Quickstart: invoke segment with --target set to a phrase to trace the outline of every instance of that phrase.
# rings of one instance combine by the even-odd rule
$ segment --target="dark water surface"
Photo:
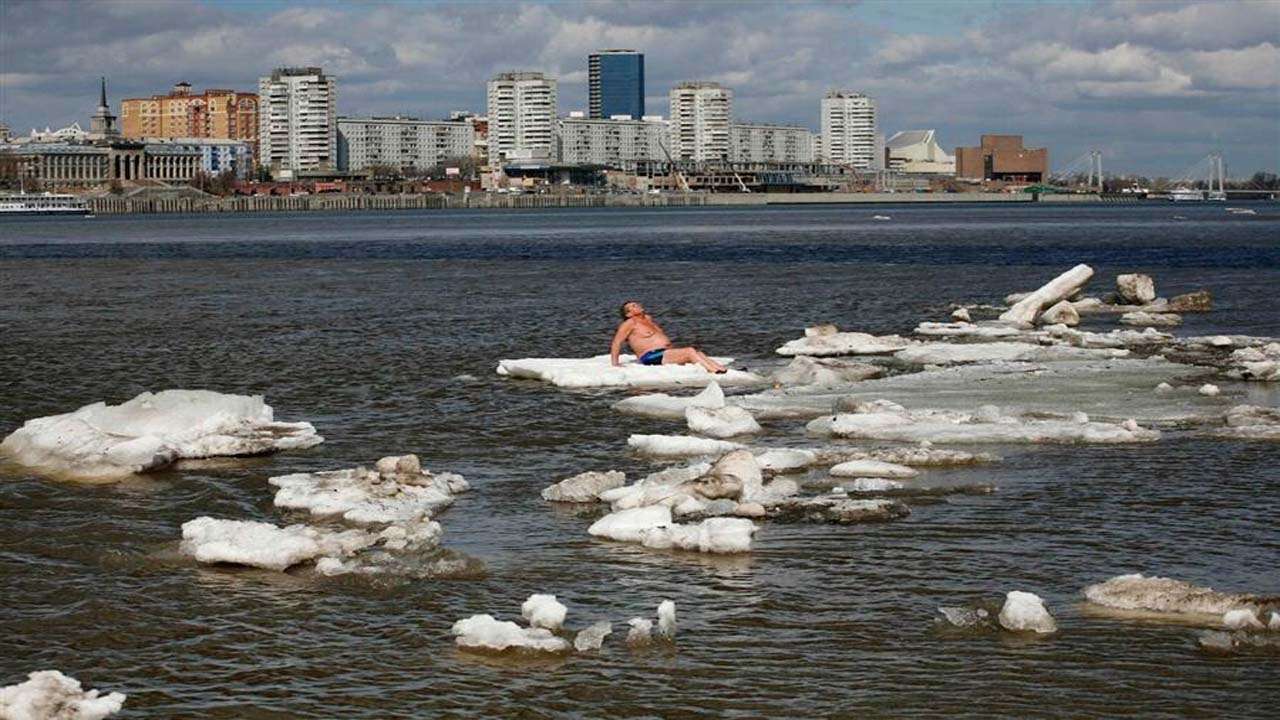
[[[67,485],[0,468],[0,686],[38,669],[60,669],[88,686],[128,693],[125,717],[777,717],[846,716],[1275,717],[1280,681],[1276,655],[1207,656],[1187,628],[1089,617],[1078,610],[1082,587],[1122,572],[1156,573],[1225,589],[1280,595],[1280,449],[1275,444],[1207,441],[1177,435],[1143,446],[1001,448],[1004,464],[933,475],[995,483],[997,494],[916,507],[905,521],[861,527],[764,525],[750,556],[715,559],[594,541],[585,533],[591,514],[550,507],[537,493],[551,481],[588,469],[649,470],[624,452],[627,433],[676,431],[676,424],[623,417],[608,410],[617,393],[569,393],[494,376],[498,358],[605,353],[620,302],[643,300],[675,336],[756,366],[808,324],[825,321],[868,332],[905,332],[922,319],[943,319],[949,301],[995,301],[1012,291],[1030,289],[1079,261],[1095,265],[1099,290],[1119,271],[1150,272],[1164,297],[1206,286],[1215,292],[1216,312],[1188,318],[1181,332],[1280,335],[1280,212],[1259,204],[1257,216],[1230,216],[1220,207],[915,207],[111,217],[0,222],[0,436],[29,419],[169,387],[265,395],[280,419],[313,421],[327,441],[316,449],[200,469],[184,468],[110,486]],[[485,562],[484,579],[353,579],[201,567],[174,555],[180,524],[198,515],[283,522],[265,478],[289,472],[336,468],[415,451],[430,469],[462,472],[474,488],[441,516],[446,546]],[[536,662],[484,659],[455,651],[448,629],[455,620],[483,611],[511,620],[532,592],[556,593],[570,607],[569,626],[611,618],[616,626],[602,653]],[[1012,588],[1038,592],[1059,619],[1058,635],[1031,641],[933,627],[937,606],[998,600]],[[650,616],[664,597],[677,601],[682,629],[676,647],[631,651],[620,641],[627,617]],[[801,425],[779,421],[760,442],[795,441]]]

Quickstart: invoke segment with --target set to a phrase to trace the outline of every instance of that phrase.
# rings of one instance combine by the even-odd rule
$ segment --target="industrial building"
[[[1024,148],[1022,135],[1005,135],[983,134],[980,139],[980,145],[976,147],[958,147],[955,154],[956,172],[957,178],[973,180],[999,181],[1019,183],[1039,183],[1049,176],[1049,157],[1047,148]]]

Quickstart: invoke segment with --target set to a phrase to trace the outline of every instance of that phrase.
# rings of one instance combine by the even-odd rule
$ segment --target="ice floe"
[[[542,490],[541,496],[546,500],[556,502],[587,503],[598,502],[600,493],[625,485],[626,477],[624,473],[619,471],[595,472],[591,470],[560,481]]]
[[[1066,299],[1083,287],[1093,275],[1093,270],[1088,265],[1080,264],[1058,276],[1043,286],[1017,302],[1008,310],[1001,314],[999,320],[1025,325],[1032,325],[1042,310]]]
[[[1244,380],[1275,382],[1280,381],[1280,342],[1272,342],[1264,346],[1243,348],[1233,351],[1230,357],[1231,367],[1227,373],[1231,377]]]
[[[674,396],[663,393],[646,394],[627,398],[614,404],[613,409],[621,413],[662,419],[685,420],[685,409],[690,407],[711,408],[723,408],[726,404],[724,393],[719,384],[713,381],[700,393],[690,396]]]
[[[1040,315],[1038,322],[1044,325],[1054,325],[1077,326],[1080,322],[1080,315],[1071,302],[1064,300],[1051,306]]]
[[[981,338],[1014,338],[1030,341],[1035,341],[1047,336],[1043,331],[1024,329],[1007,323],[990,321],[975,323],[966,320],[961,322],[942,323],[934,322],[920,322],[913,331],[918,335],[931,336]]]
[[[1280,440],[1280,409],[1246,405],[1238,405],[1227,411],[1223,416],[1224,426],[1212,429],[1208,434],[1219,437],[1252,440]]]
[[[434,474],[422,468],[416,455],[387,456],[379,460],[374,470],[361,467],[344,470],[293,474],[269,478],[269,483],[278,488],[273,502],[279,508],[305,510],[316,516],[338,516],[352,523],[392,523],[412,520],[420,516],[431,514],[453,502],[456,494],[468,490],[469,486],[461,475],[450,473]]]
[[[713,382],[723,385],[753,385],[766,383],[765,378],[753,373],[732,369],[720,374],[714,374],[695,364],[642,366],[631,356],[621,356],[621,366],[613,366],[608,354],[586,358],[533,358],[500,360],[496,372],[503,376],[544,381],[562,388],[646,387],[705,386]],[[733,358],[717,357],[716,361],[727,366],[733,362]]]
[[[948,625],[959,628],[971,628],[990,623],[990,614],[986,609],[961,606],[943,606],[938,608],[939,613]]]
[[[806,328],[805,337],[787,342],[776,350],[777,354],[785,356],[802,356],[877,355],[893,353],[910,345],[911,341],[895,335],[885,336],[878,336],[857,332],[840,332],[832,326],[821,326],[814,328]]]
[[[769,449],[756,455],[756,461],[762,471],[773,473],[786,473],[802,471],[818,463],[818,455],[812,451],[801,449],[784,449]]]
[[[920,473],[913,468],[903,465],[871,459],[846,461],[830,468],[829,472],[832,476],[842,478],[895,478],[899,479],[915,477]]]
[[[568,651],[571,646],[566,640],[543,628],[524,628],[511,621],[499,621],[487,614],[482,614],[456,621],[452,627],[452,633],[456,638],[455,642],[458,647],[466,650],[500,652],[511,650],[522,650],[557,653]]]
[[[842,491],[863,493],[876,492],[882,492],[901,489],[905,487],[903,483],[898,481],[879,477],[857,477],[851,481],[845,482],[838,486]]]
[[[626,642],[631,645],[645,645],[652,641],[652,631],[653,623],[650,619],[636,617],[628,620],[629,629]]]
[[[574,640],[574,648],[578,653],[599,650],[602,646],[605,638],[613,632],[612,624],[608,621],[600,621],[578,632]]]
[[[272,408],[259,396],[232,395],[203,390],[167,390],[156,393],[145,392],[117,406],[98,402],[69,413],[30,420],[0,443],[0,454],[43,473],[76,478],[113,478],[160,468],[179,460],[223,456],[246,456],[314,446],[323,441],[309,422],[275,422]]]
[[[731,451],[744,448],[741,444],[720,440],[683,436],[634,434],[628,437],[628,446],[639,454],[656,458],[683,458],[713,456],[718,456]]]
[[[1114,577],[1104,582],[1088,586],[1084,590],[1085,598],[1093,605],[1111,610],[1124,611],[1214,625],[1218,625],[1225,614],[1235,610],[1248,610],[1255,613],[1262,609],[1263,601],[1254,595],[1217,592],[1212,589],[1169,578],[1136,574],[1127,574]]]
[[[1265,627],[1259,618],[1257,612],[1251,608],[1239,608],[1225,612],[1222,617],[1222,625],[1229,629],[1241,630],[1248,629],[1262,629]]]
[[[1056,622],[1045,607],[1041,598],[1036,594],[1020,591],[1010,591],[998,616],[999,624],[1007,630],[1020,632],[1029,631],[1041,634],[1050,634],[1057,631]]]
[[[752,536],[757,529],[752,521],[742,518],[713,517],[696,524],[685,525],[674,523],[671,508],[664,505],[651,505],[614,512],[601,518],[590,526],[588,533],[594,536],[624,542],[638,543],[654,549],[678,549],[712,553],[736,553],[750,551]]]
[[[775,505],[768,510],[770,519],[783,522],[843,524],[855,524],[871,522],[884,522],[902,518],[910,514],[909,508],[899,501],[888,499],[855,500],[835,494],[808,498],[794,498]]]
[[[1174,327],[1183,323],[1180,315],[1173,313],[1155,313],[1142,311],[1123,313],[1118,320],[1122,324],[1136,326]]]
[[[1128,303],[1142,305],[1153,301],[1157,298],[1153,277],[1143,274],[1121,274],[1116,277],[1117,290],[1121,299]]]
[[[1089,360],[1121,358],[1129,354],[1129,350],[1105,348],[1096,349],[1057,345],[1041,346],[1018,342],[985,342],[981,343],[928,343],[904,349],[894,354],[895,359],[905,362],[924,365],[946,365],[960,363],[1011,361],[1043,362],[1054,361]]]
[[[830,386],[857,382],[883,375],[885,371],[883,367],[877,365],[836,358],[816,358],[805,356],[797,356],[785,367],[775,372],[772,376],[773,381],[778,384],[802,386],[809,385]]]
[[[1005,414],[993,406],[985,406],[972,413],[938,410],[908,410],[898,407],[878,407],[872,412],[844,413],[812,420],[806,427],[809,432],[815,435],[905,442],[960,443],[1114,443],[1151,442],[1159,439],[1160,432],[1143,428],[1131,421],[1118,424],[1076,419],[1063,420],[1029,419]]]
[[[217,519],[204,516],[183,523],[181,551],[203,563],[226,563],[280,571],[301,563],[324,558],[341,559],[377,545],[393,550],[436,547],[442,534],[440,524],[427,520],[391,526],[379,532],[360,529],[335,530],[299,524],[281,527],[266,522]]]
[[[658,622],[658,632],[661,637],[668,640],[674,639],[677,630],[676,613],[676,604],[670,600],[664,600],[660,602],[657,610]]]
[[[127,696],[119,692],[111,692],[102,696],[98,690],[84,690],[80,682],[56,670],[30,672],[25,682],[0,688],[0,718],[7,720],[100,720],[121,711]]]
[[[685,409],[685,418],[689,430],[696,434],[720,439],[761,433],[763,429],[748,410],[735,406],[729,406],[718,408],[707,408],[695,406],[690,406]]]
[[[543,628],[554,631],[559,629],[563,626],[567,613],[567,607],[558,601],[554,594],[532,594],[522,605],[521,610],[522,616],[533,628]]]

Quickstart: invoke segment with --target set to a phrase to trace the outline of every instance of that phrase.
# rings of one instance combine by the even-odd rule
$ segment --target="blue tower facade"
[[[589,55],[589,118],[606,119],[616,115],[625,115],[635,119],[643,118],[645,111],[644,54],[632,50],[605,50]]]

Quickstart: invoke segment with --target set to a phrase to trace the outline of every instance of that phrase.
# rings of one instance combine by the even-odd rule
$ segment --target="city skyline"
[[[560,81],[560,113],[587,109],[587,56],[610,46],[634,48],[646,56],[646,104],[665,109],[669,88],[684,80],[717,80],[734,91],[735,120],[818,126],[819,101],[833,87],[865,92],[878,100],[882,133],[934,127],[948,151],[983,133],[1018,132],[1032,145],[1052,147],[1055,167],[1096,146],[1105,152],[1110,169],[1173,176],[1214,149],[1221,149],[1233,175],[1276,169],[1280,120],[1280,5],[1264,3],[1189,3],[1043,3],[779,4],[574,2],[511,4],[296,4],[284,2],[43,4],[9,1],[0,11],[0,118],[16,133],[83,120],[101,74],[107,74],[113,110],[123,98],[162,93],[176,82],[253,91],[259,76],[281,65],[318,65],[340,81],[339,115],[406,114],[435,118],[459,108],[484,112],[487,80],[501,70],[539,70]]]

